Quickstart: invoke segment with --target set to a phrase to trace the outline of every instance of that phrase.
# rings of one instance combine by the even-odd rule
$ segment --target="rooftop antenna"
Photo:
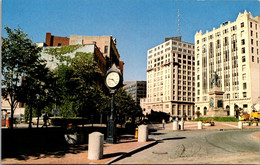
[[[180,36],[180,10],[178,8],[178,36]]]

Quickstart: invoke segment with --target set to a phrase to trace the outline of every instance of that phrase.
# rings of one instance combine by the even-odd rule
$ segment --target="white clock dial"
[[[116,72],[111,72],[107,75],[106,79],[106,83],[108,86],[108,87],[112,88],[118,85],[119,84],[120,78],[119,74]]]

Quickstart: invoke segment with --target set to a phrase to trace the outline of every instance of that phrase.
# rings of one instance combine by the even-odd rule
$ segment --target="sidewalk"
[[[203,130],[217,130],[224,129],[222,130],[235,129],[239,129],[238,126],[238,122],[213,122],[216,124],[213,126],[204,126],[203,124]],[[190,121],[185,121],[184,124],[184,130],[188,130],[189,131],[194,130],[198,130],[198,122]],[[243,129],[251,129],[260,128],[260,123],[259,126],[250,126],[243,124]],[[171,123],[167,123],[165,126],[165,130],[172,130],[173,126],[173,125],[172,121]],[[158,128],[162,129],[162,124],[155,124]]]
[[[88,155],[87,144],[79,145],[87,149],[79,153],[66,153],[66,154],[62,156],[42,154],[41,155],[37,157],[31,156],[26,160],[20,160],[13,158],[7,158],[2,160],[2,164],[108,164],[121,157],[131,154],[151,145],[155,144],[155,141],[150,140],[147,142],[139,142],[138,143],[136,139],[128,138],[130,139],[120,140],[118,144],[104,144],[104,148],[103,157],[101,160],[88,160]]]

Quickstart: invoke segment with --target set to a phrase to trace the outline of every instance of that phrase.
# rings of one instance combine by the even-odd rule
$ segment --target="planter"
[[[84,143],[84,135],[82,134],[65,134],[64,136],[67,143],[70,144],[80,144]]]
[[[250,126],[250,123],[243,123],[243,126]]]
[[[256,123],[252,123],[252,126],[258,126],[260,124]]]
[[[204,126],[211,126],[211,123],[204,123]]]

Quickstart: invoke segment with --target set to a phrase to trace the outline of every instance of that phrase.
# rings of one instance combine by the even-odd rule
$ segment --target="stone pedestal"
[[[146,142],[148,139],[148,126],[146,125],[141,125],[139,126],[138,127],[138,142]]]
[[[208,117],[226,117],[227,115],[227,110],[224,110],[223,105],[223,96],[224,92],[219,88],[216,87],[212,89],[211,90],[208,94],[209,94],[209,109],[207,111],[205,116]]]
[[[179,122],[180,128],[180,130],[184,130],[184,121],[182,119],[180,123]]]
[[[243,129],[243,122],[241,121],[238,122],[238,127],[239,129]]]
[[[203,124],[200,120],[198,123],[198,129],[203,129]]]
[[[103,147],[104,139],[104,135],[98,132],[94,132],[90,134],[89,135],[88,152],[88,159],[91,160],[98,160],[102,158],[103,156]]]
[[[174,120],[176,121],[173,121],[173,130],[178,130],[178,121]]]

